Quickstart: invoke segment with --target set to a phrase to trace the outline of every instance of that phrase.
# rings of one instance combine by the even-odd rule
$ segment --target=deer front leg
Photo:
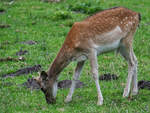
[[[100,88],[98,74],[98,65],[97,58],[97,54],[96,50],[92,50],[89,56],[89,57],[91,68],[92,75],[94,80],[96,84],[97,91],[98,95],[98,100],[97,105],[102,105],[103,103],[103,98]]]
[[[71,87],[68,95],[65,100],[66,103],[70,102],[72,100],[72,96],[74,92],[74,90],[76,86],[76,82],[78,79],[80,75],[85,61],[81,61],[83,62],[78,62],[77,64],[73,78]]]

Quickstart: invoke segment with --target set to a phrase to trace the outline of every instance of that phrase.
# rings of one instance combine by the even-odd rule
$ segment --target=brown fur
[[[72,27],[66,38],[66,39],[61,49],[53,63],[51,67],[48,71],[48,74],[52,76],[54,72],[52,74],[50,70],[53,70],[53,67],[55,67],[57,73],[62,64],[62,68],[61,69],[68,64],[72,57],[76,56],[78,52],[88,52],[88,48],[90,48],[89,39],[93,40],[96,44],[97,40],[94,38],[96,35],[100,35],[106,32],[108,32],[115,28],[116,26],[120,26],[122,31],[127,32],[133,31],[133,33],[134,33],[139,23],[139,14],[130,10],[126,8],[121,7],[115,8],[108,10],[106,10],[96,14],[96,15],[90,17],[81,22],[76,22]],[[103,44],[112,42],[115,39],[103,39],[103,38],[99,40],[100,41],[98,42]],[[129,43],[131,46],[132,42],[132,39],[128,39],[123,43]],[[127,25],[129,21],[134,22],[132,26],[130,24],[127,28],[126,24]],[[129,35],[128,32],[127,35]],[[64,62],[62,63],[59,62]],[[57,68],[56,66],[57,64]]]

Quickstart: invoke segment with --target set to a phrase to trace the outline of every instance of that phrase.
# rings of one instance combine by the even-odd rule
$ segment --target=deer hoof
[[[133,90],[132,94],[133,96],[138,94],[138,90]]]
[[[72,98],[66,98],[64,102],[67,103],[71,102],[72,100]]]
[[[97,104],[99,106],[103,105],[103,101],[98,101]]]

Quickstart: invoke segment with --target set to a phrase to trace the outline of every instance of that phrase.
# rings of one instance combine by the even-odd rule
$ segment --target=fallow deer
[[[73,78],[71,87],[68,95],[66,99],[65,98],[65,102],[69,102],[72,100],[72,96],[76,85],[76,81],[77,81],[79,77],[84,64],[87,59],[89,59],[92,73],[94,81],[95,81],[98,95],[98,100],[97,104],[102,106],[103,102],[103,98],[100,87],[99,82],[98,75],[98,67],[97,56],[103,53],[116,50],[128,61],[128,76],[126,86],[124,90],[123,97],[128,97],[130,92],[132,95],[136,95],[138,93],[137,80],[137,59],[133,51],[132,42],[133,44],[133,36],[139,24],[140,20],[140,14],[138,13],[123,7],[115,7],[117,8],[113,8],[105,10],[95,14],[95,15],[89,17],[83,21],[81,22],[75,22],[72,27],[67,36],[60,50],[47,72],[42,71],[40,75],[36,80],[40,84],[41,88],[41,89],[45,95],[46,101],[50,104],[55,102],[56,101],[57,87],[57,80],[60,73],[71,61],[77,61],[77,64]]]

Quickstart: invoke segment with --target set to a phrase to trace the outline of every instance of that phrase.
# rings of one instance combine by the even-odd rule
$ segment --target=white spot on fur
[[[75,47],[78,47],[80,44],[79,40],[75,45]]]
[[[132,25],[132,22],[129,22],[130,25]]]

